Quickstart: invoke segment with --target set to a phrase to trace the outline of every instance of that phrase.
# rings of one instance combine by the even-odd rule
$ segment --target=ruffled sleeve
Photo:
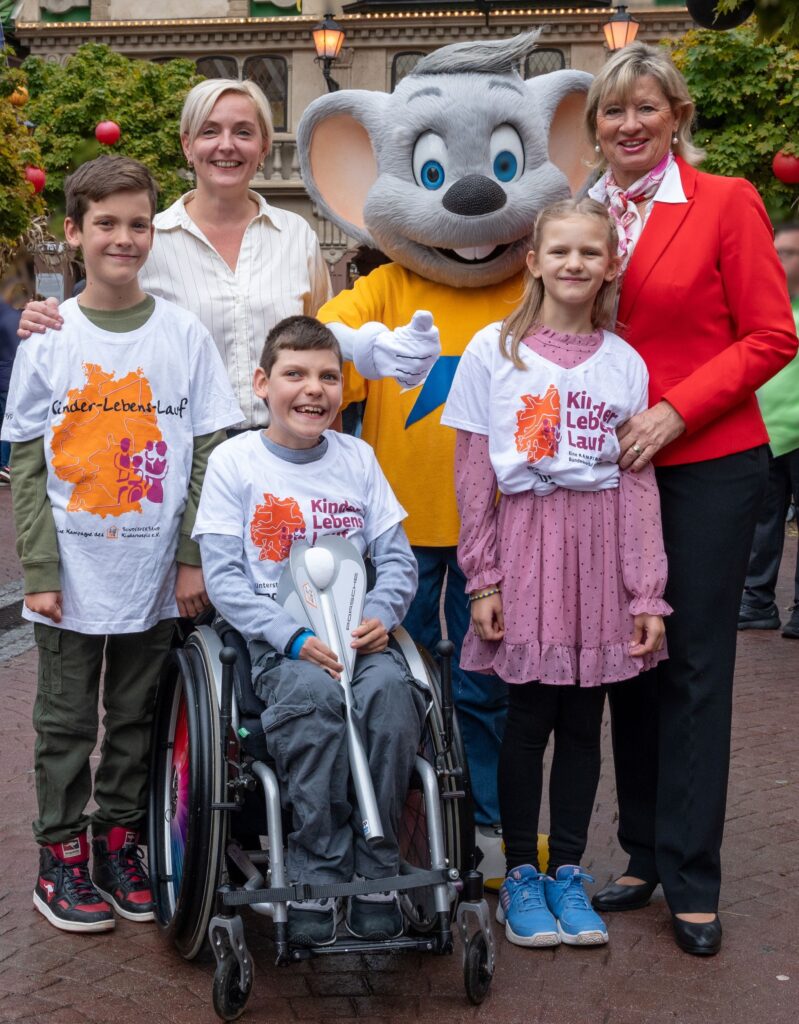
[[[497,483],[489,455],[489,440],[487,435],[457,430],[455,464],[455,479],[457,502],[460,515],[460,530],[458,548],[458,562],[466,577],[466,590],[470,592],[498,584],[502,579],[497,554]]]
[[[663,598],[667,577],[667,561],[663,542],[659,495],[654,470],[651,464],[639,473],[623,471],[620,477],[619,510],[619,548],[625,587],[633,597],[629,609],[631,615],[645,614],[667,616],[673,610]]]

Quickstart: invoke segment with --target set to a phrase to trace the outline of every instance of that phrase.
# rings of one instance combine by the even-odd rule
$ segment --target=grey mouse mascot
[[[323,306],[318,315],[336,333],[349,360],[344,403],[366,399],[363,432],[409,517],[405,525],[419,564],[419,591],[404,624],[416,641],[432,649],[441,637],[439,607],[446,577],[444,605],[448,634],[456,647],[453,689],[471,777],[478,843],[485,856],[482,867],[487,883],[496,889],[503,877],[496,775],[507,698],[505,685],[495,678],[459,670],[456,658],[469,623],[464,577],[456,563],[458,524],[453,473],[455,432],[440,425],[440,415],[460,356],[476,330],[509,314],[522,298],[524,260],[537,211],[579,190],[587,178],[583,115],[590,74],[564,70],[524,81],[517,69],[535,45],[535,32],[507,39],[449,45],[427,55],[391,94],[356,90],[340,91],[315,100],[300,119],[298,143],[305,186],[322,214],[364,245],[382,250],[393,262],[378,268]]]

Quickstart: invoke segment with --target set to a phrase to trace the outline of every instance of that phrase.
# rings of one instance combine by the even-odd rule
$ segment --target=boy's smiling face
[[[102,200],[90,201],[80,226],[68,217],[65,221],[65,235],[70,245],[82,248],[87,276],[87,288],[114,296],[139,293],[137,275],[149,255],[153,236],[152,214],[149,195],[145,192],[124,191],[113,193]]]
[[[331,425],[337,416],[342,400],[342,373],[337,354],[329,349],[298,350],[294,349],[281,349],[268,376],[260,366],[256,370],[254,380],[254,393],[269,404],[270,424],[265,433],[275,443],[294,449],[312,448],[318,443],[321,433]]]

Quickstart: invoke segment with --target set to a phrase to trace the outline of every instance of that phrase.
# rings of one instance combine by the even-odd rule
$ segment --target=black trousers
[[[639,679],[610,688],[613,746],[619,806],[619,842],[630,858],[627,873],[661,883],[672,912],[711,912],[717,910],[721,876],[720,853],[725,815],[729,764],[733,677],[735,661],[738,613],[754,528],[767,480],[768,451],[766,445],[722,458],[657,470],[669,578],[665,596],[675,611],[666,621],[669,659]]]
[[[749,608],[767,612],[771,611],[775,604],[775,592],[784,545],[786,517],[793,495],[799,502],[799,448],[776,457],[769,454],[769,473],[767,493],[760,509],[747,574],[742,603]],[[794,581],[794,602],[799,604],[799,551],[797,554]]]
[[[600,736],[606,688],[552,685],[532,683],[509,686],[508,716],[500,754],[498,782],[501,820],[506,851],[507,872],[525,863],[538,867],[537,852],[538,823],[542,794],[544,753],[550,736],[554,730],[555,742],[549,789],[550,807],[549,872],[552,876],[560,865],[580,863],[584,851],[599,778],[601,761]]]

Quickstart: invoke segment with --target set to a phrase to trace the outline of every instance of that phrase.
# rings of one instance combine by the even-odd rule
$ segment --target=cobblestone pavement
[[[610,944],[596,949],[524,950],[508,945],[497,927],[498,961],[492,992],[480,1009],[466,1003],[460,972],[460,951],[443,959],[420,956],[326,958],[279,970],[270,962],[269,921],[247,918],[248,939],[256,961],[255,987],[244,1019],[253,1022],[358,1022],[362,1024],[481,1022],[507,1024],[795,1024],[799,1018],[799,728],[799,644],[772,633],[746,633],[739,643],[732,767],[721,908],[725,945],[720,956],[706,960],[681,954],[672,939],[668,913],[660,893],[642,912],[608,917]],[[34,810],[30,713],[35,684],[35,660],[28,629],[6,607],[0,646],[0,777],[4,779],[0,835],[0,1020],[66,1024],[129,1022],[136,1024],[202,1024],[216,1020],[210,1001],[212,966],[208,961],[185,963],[162,941],[154,926],[119,921],[115,932],[104,936],[71,936],[54,930],[30,905],[37,858],[29,826]],[[623,864],[614,837],[614,795],[607,754],[591,834],[587,866],[601,885]],[[14,600],[20,573],[14,556],[8,489],[0,490],[0,607]],[[788,603],[788,569],[795,555],[796,537],[788,543],[779,599],[782,608]]]

